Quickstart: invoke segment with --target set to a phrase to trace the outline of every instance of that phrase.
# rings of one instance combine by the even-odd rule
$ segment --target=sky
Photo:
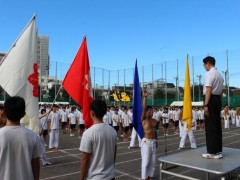
[[[190,71],[197,82],[198,80],[197,75],[204,75],[205,71],[202,65],[202,60],[205,56],[210,55],[215,56],[217,63],[216,65],[221,72],[227,70],[227,55],[226,50],[228,50],[228,54],[230,85],[239,86],[240,70],[236,64],[239,64],[240,56],[240,0],[225,1],[213,0],[203,0],[199,1],[195,0],[91,0],[70,0],[66,1],[62,0],[0,0],[1,7],[0,16],[0,52],[7,52],[20,33],[35,13],[37,21],[38,35],[49,35],[50,72],[51,76],[55,74],[55,65],[58,61],[58,78],[63,79],[78,50],[85,35],[87,36],[87,41],[90,64],[91,67],[97,67],[98,69],[95,76],[96,80],[99,84],[107,84],[108,76],[105,70],[103,76],[101,68],[111,71],[111,83],[129,83],[133,80],[132,72],[137,58],[140,74],[140,81],[150,81],[153,79],[165,78],[170,82],[175,82],[174,77],[176,77],[178,69],[180,84],[183,84],[185,69],[185,62],[187,54],[189,54]],[[120,80],[118,80],[117,70],[120,70]],[[123,69],[127,69],[125,73],[126,78],[123,78]]]

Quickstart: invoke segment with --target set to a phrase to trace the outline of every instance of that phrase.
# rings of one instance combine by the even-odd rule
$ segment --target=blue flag
[[[141,120],[142,112],[141,92],[139,80],[138,70],[137,63],[137,59],[135,65],[134,81],[134,85],[133,100],[133,125],[136,131],[142,140],[144,136],[144,134],[143,128]]]

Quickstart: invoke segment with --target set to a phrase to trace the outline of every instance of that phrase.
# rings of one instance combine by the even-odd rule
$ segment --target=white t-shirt
[[[43,130],[47,130],[48,128],[48,123],[47,116],[44,117],[40,119],[41,125]]]
[[[67,122],[67,119],[68,115],[66,111],[61,111],[60,115],[61,117],[61,122]]]
[[[158,112],[153,112],[153,114],[152,118],[156,120],[158,120]]]
[[[128,127],[129,125],[129,118],[128,114],[127,114],[123,112],[122,114],[122,118],[124,127]]]
[[[79,124],[84,124],[85,123],[83,117],[83,115],[81,111],[78,112]]]
[[[192,110],[192,118],[195,122],[198,118],[197,111],[196,110]]]
[[[236,111],[235,110],[231,110],[231,118],[235,119],[236,115]]]
[[[76,124],[77,122],[77,116],[75,112],[73,113],[71,112],[68,116],[68,117],[70,121],[69,120],[70,124]]]
[[[118,124],[120,120],[120,116],[117,114],[113,114],[112,118],[113,126],[118,126]],[[115,123],[115,121],[116,121],[116,122]]]
[[[179,121],[179,111],[174,110],[176,111],[173,112],[174,116],[172,117],[174,117],[174,121]]]
[[[83,133],[83,134],[79,150],[83,152],[90,153],[91,153],[90,162],[90,164],[87,175],[87,179],[102,180],[107,180],[111,179],[115,177],[114,161],[115,151],[115,147],[117,144],[117,134],[115,130],[110,126],[104,123],[99,123],[101,124],[95,124],[93,125]]]
[[[198,118],[199,120],[203,120],[204,118],[204,111],[202,110],[198,110],[197,115],[198,113]]]
[[[60,114],[57,112],[54,113],[53,111],[51,112],[50,113],[48,119],[49,119],[51,123],[50,128],[51,129],[59,129]]]
[[[103,117],[103,121],[105,124],[109,124],[109,118],[108,114],[105,114]]]
[[[109,124],[112,124],[112,112],[110,111],[108,111],[107,114],[109,118],[108,121]]]
[[[120,109],[119,109],[118,113],[121,118],[123,111]]]
[[[173,111],[171,110],[168,111],[169,117],[169,119],[173,120],[174,119],[173,115]]]
[[[34,180],[33,176],[31,162],[32,159],[40,157],[44,150],[38,135],[32,131],[24,127],[20,126],[6,126],[0,129],[0,174],[1,180],[15,180],[13,179],[22,180]]]
[[[162,122],[163,124],[168,123],[169,123],[169,113],[164,113],[163,111],[162,116]]]
[[[128,112],[129,122],[131,125],[132,121],[133,113],[129,110]]]

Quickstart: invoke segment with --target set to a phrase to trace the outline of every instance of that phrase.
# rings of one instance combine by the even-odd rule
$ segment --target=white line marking
[[[61,177],[69,176],[70,175],[78,174],[81,172],[79,171],[77,172],[75,172],[62,175],[49,177],[48,178],[40,179],[42,180],[46,180],[53,179]]]

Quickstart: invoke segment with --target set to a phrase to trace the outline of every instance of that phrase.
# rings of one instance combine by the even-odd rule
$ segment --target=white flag
[[[26,116],[21,121],[26,127],[38,133],[38,121],[39,117],[38,110],[38,77],[37,54],[37,33],[35,15],[25,28],[10,50],[6,55],[3,60],[2,64],[0,66],[0,86],[11,96],[19,96],[25,99],[26,105]]]

